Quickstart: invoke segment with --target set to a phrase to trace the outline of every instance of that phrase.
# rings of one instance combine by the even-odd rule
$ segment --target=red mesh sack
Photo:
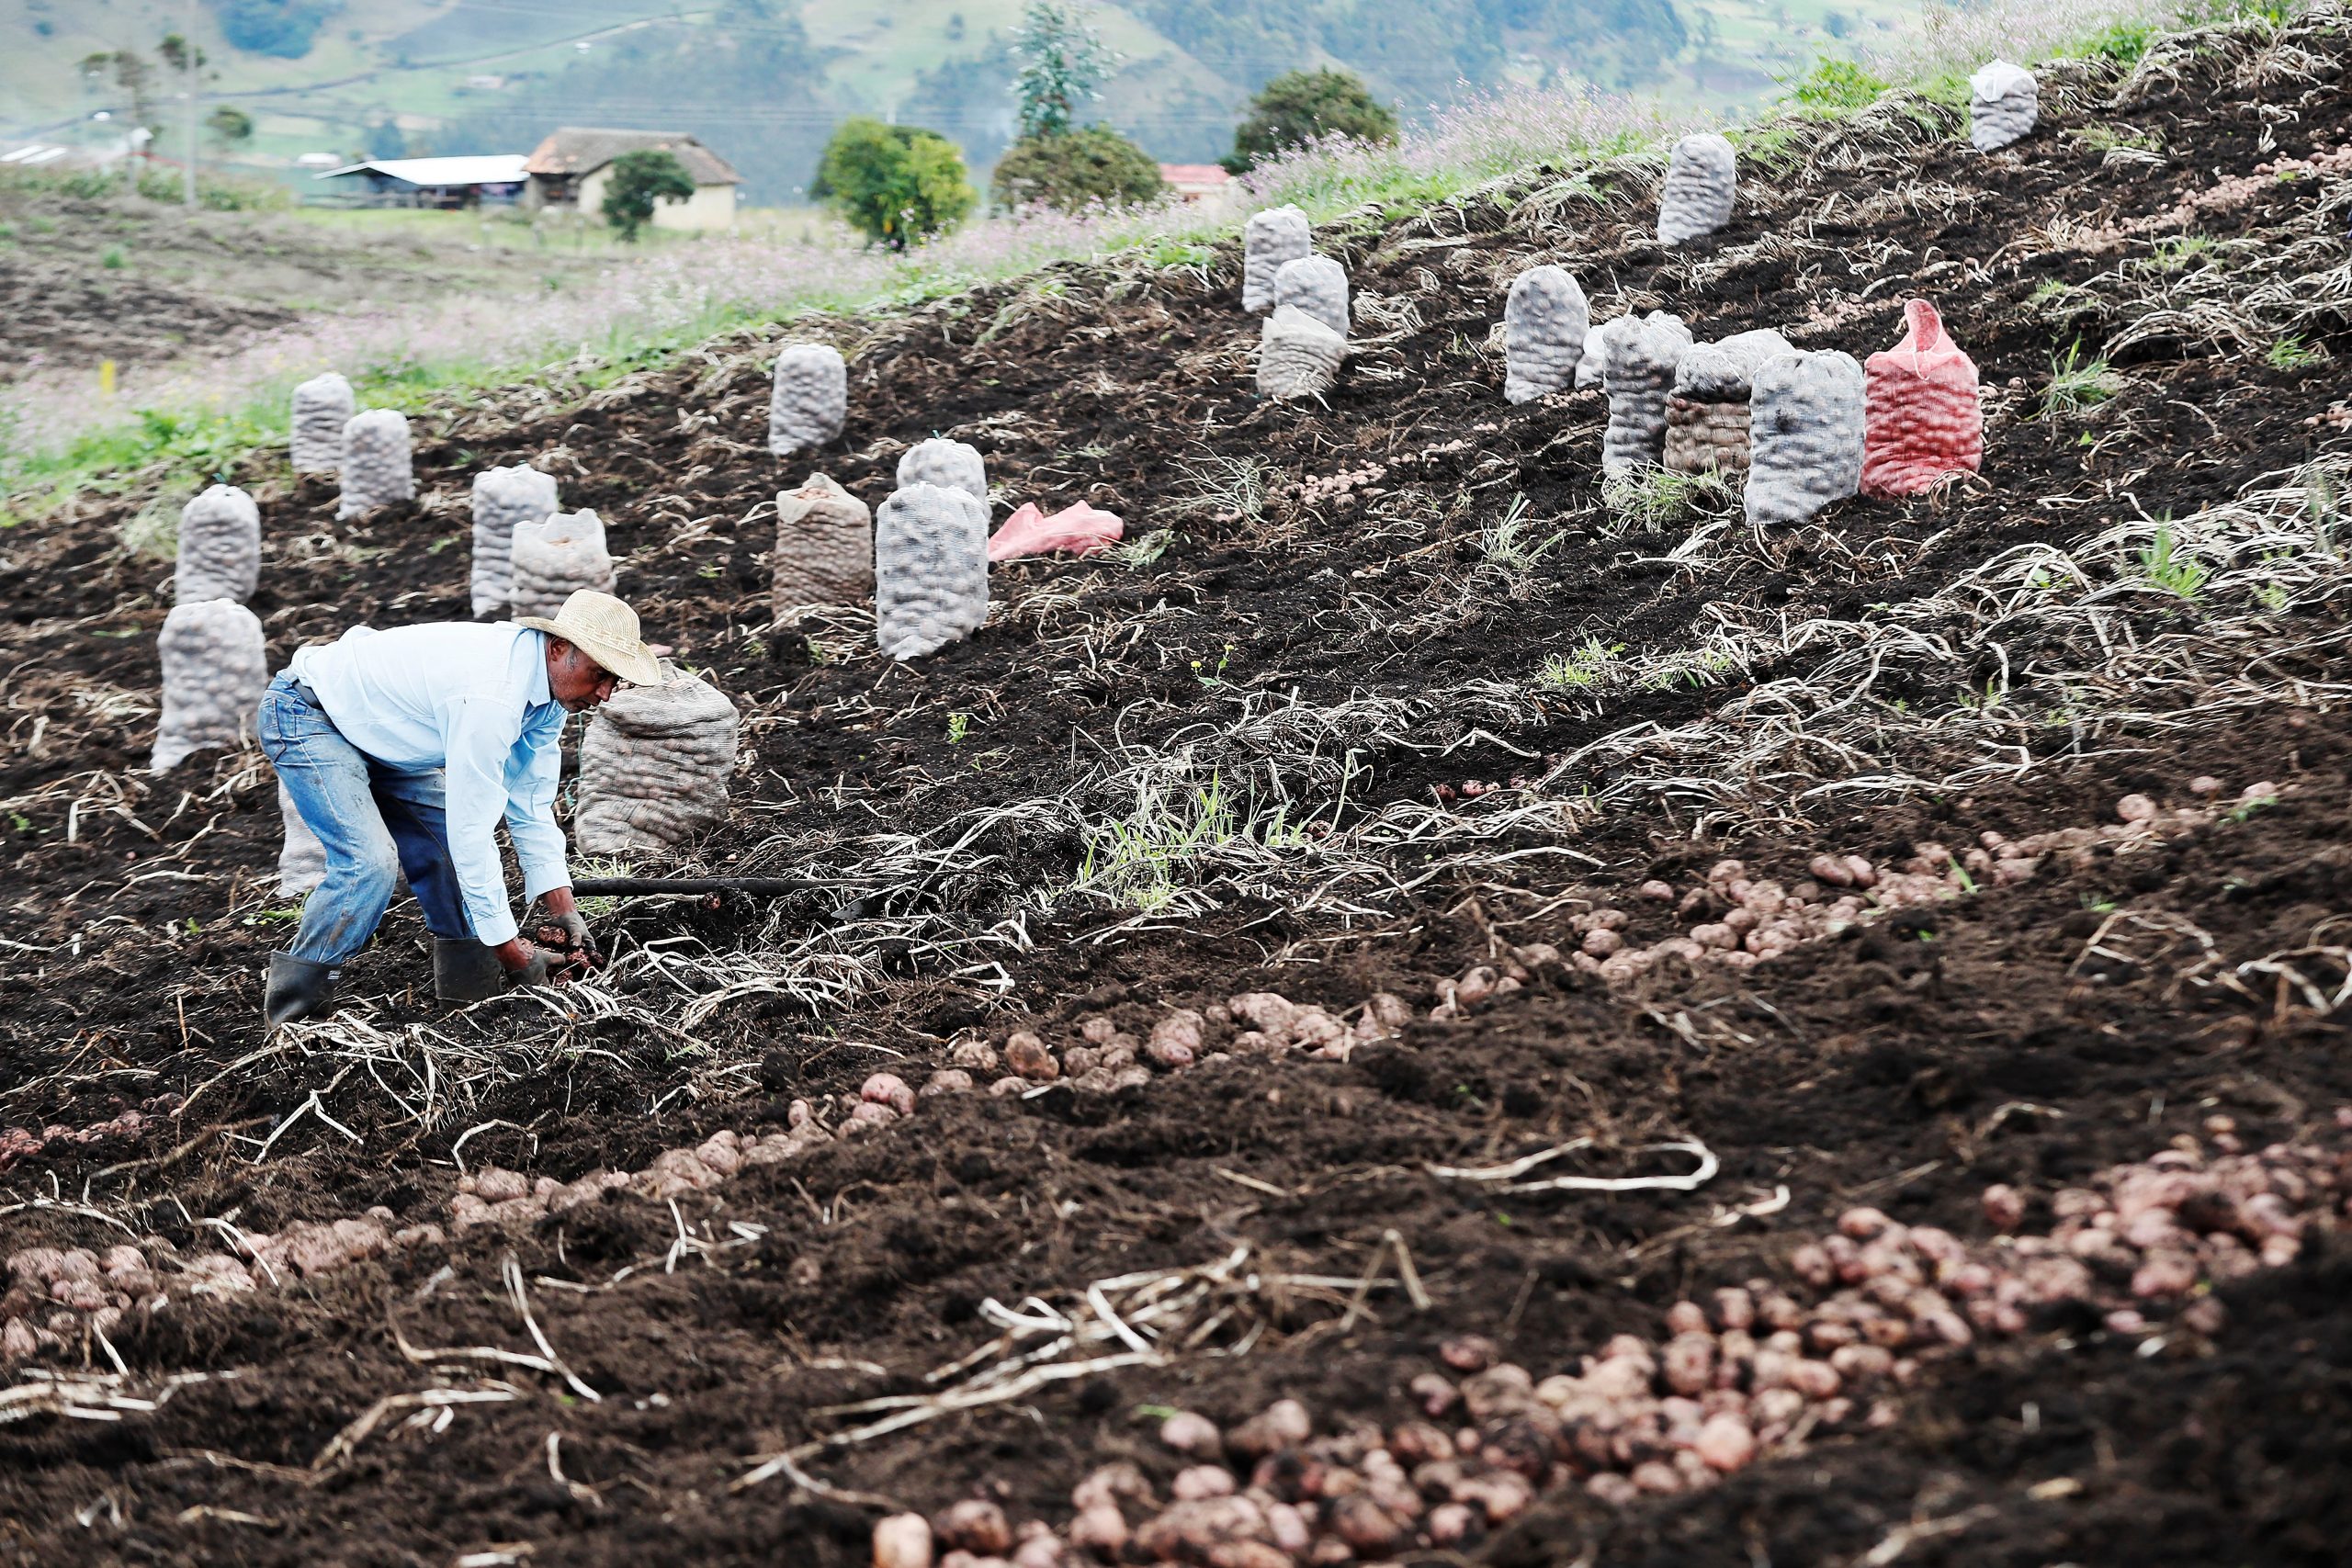
[[[1948,473],[1979,471],[1983,457],[1983,429],[1976,366],[1945,333],[1937,310],[1928,301],[1915,299],[1906,303],[1907,332],[1895,347],[1871,355],[1866,363],[1867,409],[1864,457],[1860,487],[1863,495],[1884,499],[1914,495],[1930,488]]]

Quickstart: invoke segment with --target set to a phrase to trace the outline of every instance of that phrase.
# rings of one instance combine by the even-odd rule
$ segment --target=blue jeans
[[[257,713],[258,739],[302,818],[322,841],[327,853],[324,878],[306,899],[291,955],[337,966],[368,945],[390,904],[398,875],[404,872],[432,935],[452,939],[471,936],[448,846],[442,770],[403,771],[363,754],[339,732],[326,714],[306,698],[290,673],[280,673],[267,688]]]

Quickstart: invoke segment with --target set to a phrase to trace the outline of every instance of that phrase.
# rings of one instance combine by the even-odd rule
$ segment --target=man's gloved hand
[[[575,909],[549,916],[549,922],[564,933],[564,945],[592,965],[602,962],[585,919]]]
[[[551,984],[560,980],[570,963],[565,954],[537,946],[519,938],[499,949],[501,963],[504,966],[509,986],[533,986]]]

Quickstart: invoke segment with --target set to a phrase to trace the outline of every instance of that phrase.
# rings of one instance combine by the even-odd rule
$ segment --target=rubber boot
[[[275,1026],[323,1013],[331,1004],[339,971],[330,964],[301,959],[285,952],[273,952],[269,959],[264,999],[266,1023]]]
[[[436,996],[441,1001],[462,1004],[482,1000],[500,994],[504,987],[504,971],[494,950],[471,938],[435,939],[435,980]]]

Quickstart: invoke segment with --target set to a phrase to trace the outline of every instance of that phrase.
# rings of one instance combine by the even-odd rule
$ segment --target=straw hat
[[[639,617],[626,603],[612,595],[589,589],[573,592],[553,618],[517,615],[516,624],[564,638],[589,655],[599,666],[631,684],[658,687],[665,682],[661,662],[641,639]]]

